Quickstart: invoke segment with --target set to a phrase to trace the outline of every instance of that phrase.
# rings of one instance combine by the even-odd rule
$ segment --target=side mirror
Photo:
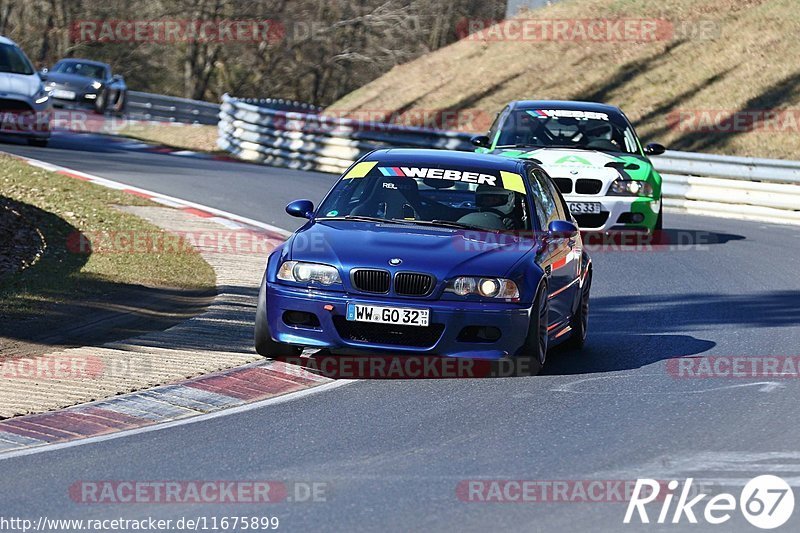
[[[488,136],[484,135],[476,135],[478,136],[473,136],[470,140],[473,145],[477,147],[483,147],[485,148],[490,146],[490,140]]]
[[[548,227],[548,232],[557,236],[567,238],[575,237],[579,231],[578,227],[570,221],[562,220],[553,220]]]
[[[651,143],[646,145],[643,152],[647,155],[660,155],[664,153],[666,149],[663,145],[656,143]]]
[[[286,206],[286,213],[294,217],[311,219],[313,217],[314,209],[313,201],[305,199],[297,200],[290,203]]]
[[[119,75],[120,74],[116,74],[112,76],[111,80],[117,82],[123,81],[123,76]]]

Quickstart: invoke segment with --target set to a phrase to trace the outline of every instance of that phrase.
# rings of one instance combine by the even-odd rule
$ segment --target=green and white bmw
[[[634,128],[619,108],[604,104],[568,101],[516,101],[509,104],[499,113],[487,135],[475,136],[472,140],[477,152],[534,160],[546,170],[561,191],[581,229],[592,231],[613,231],[620,230],[651,231],[662,229],[661,177],[647,156],[663,154],[665,147],[655,143],[642,147]]]

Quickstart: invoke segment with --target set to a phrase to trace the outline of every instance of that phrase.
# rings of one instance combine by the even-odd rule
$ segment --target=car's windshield
[[[100,65],[71,61],[66,62],[61,62],[56,64],[53,69],[54,72],[77,75],[97,79],[105,79],[105,74],[106,70],[104,66]]]
[[[19,48],[13,45],[7,44],[0,44],[0,72],[7,73],[27,75],[32,75],[35,71],[29,60]]]
[[[639,149],[634,132],[628,123],[620,117],[598,112],[551,109],[525,109],[511,112],[501,127],[501,133],[496,143],[497,147],[554,147],[638,153]]]
[[[354,177],[353,170],[342,178],[323,202],[317,212],[318,218],[341,218],[348,217],[352,220],[368,217],[383,220],[397,220],[409,223],[419,222],[428,225],[482,229],[490,231],[517,231],[530,229],[528,198],[521,176],[515,173],[473,168],[431,168],[410,164],[385,166],[380,163],[360,163],[370,169],[364,177]]]

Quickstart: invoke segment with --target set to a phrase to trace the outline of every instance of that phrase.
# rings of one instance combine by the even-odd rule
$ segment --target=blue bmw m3
[[[348,168],[316,210],[311,200],[296,200],[286,207],[288,214],[309,220],[270,255],[260,290],[255,328],[255,350],[266,357],[283,358],[299,355],[303,348],[325,349],[331,353],[390,353],[396,355],[434,355],[488,359],[526,358],[537,372],[545,363],[548,348],[566,341],[573,349],[582,347],[586,339],[592,270],[591,262],[569,209],[551,179],[535,161],[439,150],[393,149],[372,152]]]

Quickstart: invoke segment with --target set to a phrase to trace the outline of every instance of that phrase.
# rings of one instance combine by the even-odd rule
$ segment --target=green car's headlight
[[[513,281],[502,278],[474,277],[462,277],[464,276],[453,279],[449,282],[445,290],[461,296],[477,295],[488,298],[509,299],[511,300],[519,298],[519,291],[517,286]]]
[[[318,283],[325,286],[341,283],[341,279],[338,270],[332,266],[322,264],[294,261],[286,261],[280,267],[276,277],[280,280],[301,283]]]
[[[629,196],[653,196],[653,188],[649,183],[642,181],[621,179],[617,179],[610,185],[608,192],[609,195]]]

